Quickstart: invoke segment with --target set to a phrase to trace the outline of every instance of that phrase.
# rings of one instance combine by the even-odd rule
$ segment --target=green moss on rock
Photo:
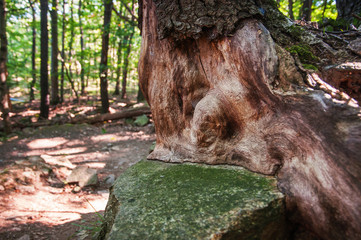
[[[299,58],[302,63],[311,63],[319,61],[319,58],[314,55],[311,50],[310,46],[304,44],[300,44],[298,45],[294,45],[290,47],[286,48],[290,53],[298,55]]]
[[[283,196],[276,188],[276,182],[274,178],[253,173],[238,167],[210,166],[191,164],[173,164],[150,161],[141,161],[130,168],[118,178],[113,187],[111,195],[112,202],[108,204],[107,209],[118,209],[117,214],[111,213],[112,219],[108,218],[107,222],[114,222],[112,226],[105,224],[100,239],[224,239],[242,236],[242,239],[285,239],[284,207]]]
[[[318,71],[318,68],[315,66],[311,64],[302,64],[303,68],[307,69],[312,70]]]

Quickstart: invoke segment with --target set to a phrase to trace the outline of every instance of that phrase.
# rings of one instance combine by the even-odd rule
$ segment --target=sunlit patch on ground
[[[130,166],[147,156],[155,137],[153,133],[148,133],[147,127],[139,128],[126,127],[117,125],[97,127],[89,125],[59,125],[36,130],[25,138],[20,137],[0,145],[0,239],[17,239],[27,233],[33,239],[66,239],[80,229],[79,224],[88,225],[100,220],[96,213],[104,211],[108,198],[108,186],[105,182],[109,175],[118,176]],[[76,166],[85,166],[97,170],[99,181],[98,185],[76,190],[76,184],[67,184],[66,178]],[[38,159],[42,159],[39,166]]]
[[[69,141],[62,137],[54,137],[56,138],[41,139],[37,139],[32,141],[27,144],[30,149],[40,149],[49,148],[53,148],[57,146],[61,145]]]

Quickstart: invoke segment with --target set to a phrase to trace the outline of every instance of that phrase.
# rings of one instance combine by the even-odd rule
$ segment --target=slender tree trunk
[[[303,4],[300,10],[300,19],[302,19],[306,21],[311,21],[312,8],[312,4],[313,0],[303,0]]]
[[[145,99],[143,92],[142,92],[140,87],[138,83],[138,87],[137,100],[138,103],[144,101]]]
[[[120,76],[121,68],[122,56],[121,52],[122,48],[122,43],[123,39],[120,39],[118,43],[117,54],[117,61],[116,78],[116,83],[115,88],[114,95],[120,95]]]
[[[123,36],[119,38],[119,40],[117,50],[117,61],[116,78],[116,83],[115,88],[114,95],[119,95],[120,93],[120,76],[121,72],[122,54],[122,48]],[[119,11],[120,15],[122,15],[123,9],[122,4]],[[122,26],[121,24],[122,22],[120,18],[120,21],[118,29],[121,30]]]
[[[85,83],[84,78],[85,74],[84,69],[84,38],[83,34],[82,15],[82,0],[79,0],[79,4],[78,13],[79,20],[80,38],[80,44],[81,48],[80,59],[81,70],[80,71],[81,89],[81,95],[85,95]]]
[[[35,99],[34,92],[35,85],[36,81],[36,16],[34,2],[33,2],[30,0],[29,1],[32,11],[32,80],[30,84],[30,88],[29,97],[30,102],[34,100]]]
[[[48,27],[47,29],[48,21],[47,17],[48,7],[48,1],[46,0],[40,0],[41,16],[41,58],[40,81],[41,94],[40,111],[40,118],[48,119],[49,113],[49,93],[48,72]]]
[[[63,0],[62,9],[62,47],[61,54],[62,58],[61,67],[61,79],[60,96],[60,102],[63,103],[64,101],[64,77],[65,59],[66,58],[65,53],[65,16],[66,18],[65,11],[65,0]]]
[[[91,64],[91,56],[88,51],[87,59],[88,57],[88,62],[86,74],[86,87],[90,86],[89,85],[90,74]],[[89,37],[88,35],[87,41],[88,39],[87,43],[88,41],[88,48],[90,49],[90,45],[89,43],[91,43],[90,35]]]
[[[109,112],[108,86],[107,76],[108,72],[107,62],[108,60],[107,54],[108,56],[109,38],[109,34],[111,17],[112,7],[112,1],[110,0],[104,0],[104,21],[102,39],[102,49],[101,53],[100,72],[100,88],[102,107],[102,112],[105,113]]]
[[[73,93],[76,97],[77,101],[79,101],[79,98],[78,93],[75,88],[75,85],[70,73],[70,68],[65,68],[67,77],[71,85],[71,88]]]
[[[127,42],[127,47],[126,51],[124,55],[123,75],[122,84],[122,89],[121,98],[124,99],[126,98],[126,94],[127,78],[129,62],[129,60],[131,49],[131,45],[134,32],[134,27],[132,27],[131,34],[125,38]]]
[[[6,24],[6,4],[5,0],[0,0],[0,109],[2,113],[1,118],[2,116],[4,128],[5,135],[11,132],[11,125],[9,115],[11,105],[9,93],[7,85],[7,78],[8,74],[7,69],[7,47]]]
[[[95,51],[95,47],[97,44],[97,39],[94,35],[94,39],[93,43],[94,41],[93,47],[94,45],[93,54],[94,63],[92,75],[93,79],[93,81],[97,81],[98,83],[97,79],[98,71],[99,67],[98,66],[97,51]]]
[[[73,12],[74,4],[73,0],[71,0],[70,7],[70,22],[69,20],[70,26],[70,39],[68,47],[68,60],[69,64],[68,71],[68,77],[71,77],[68,79],[72,79],[69,81],[75,82],[73,81],[72,66],[72,53],[73,49],[74,33],[75,24],[74,23],[74,14]],[[74,86],[73,82],[71,86],[74,87],[76,87]],[[73,91],[76,91],[76,89],[74,88]]]
[[[126,37],[127,43],[127,47],[126,52],[124,56],[123,76],[122,85],[122,91],[121,98],[124,99],[126,98],[126,94],[127,78],[128,69],[130,53],[131,51],[131,46],[132,40],[134,33],[135,30],[133,25],[132,24],[131,32],[130,36],[128,36]],[[132,2],[132,7],[131,12],[133,14],[131,15],[134,16],[134,11],[135,4],[134,0]],[[134,17],[131,18],[133,22],[134,21]],[[126,5],[125,6],[126,8]]]
[[[57,4],[57,0],[53,0],[52,2],[51,21],[51,28],[52,42],[51,63],[51,104],[56,106],[59,102],[59,90],[58,69],[58,21]]]
[[[294,20],[295,18],[294,19],[293,6],[293,0],[288,0],[289,6],[288,4],[289,8],[289,13],[290,19]]]
[[[327,8],[328,3],[327,5],[328,1],[329,0],[323,0],[323,5],[322,18],[321,22],[323,23],[325,12]]]

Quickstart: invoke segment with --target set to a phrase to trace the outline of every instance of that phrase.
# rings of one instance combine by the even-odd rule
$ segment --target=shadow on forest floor
[[[27,234],[32,239],[84,239],[90,239],[90,232],[80,232],[78,236],[74,235],[85,226],[89,226],[98,220],[97,212],[102,212],[105,208],[108,198],[109,182],[106,181],[111,174],[115,178],[129,167],[147,156],[150,148],[155,139],[154,128],[152,124],[141,127],[135,127],[123,120],[112,122],[102,123],[97,125],[79,124],[71,124],[48,126],[37,128],[27,128],[20,131],[13,137],[5,142],[0,142],[0,239],[17,239]],[[96,186],[85,187],[75,191],[77,184],[66,184],[66,178],[76,166],[86,166],[97,170],[99,182]],[[41,159],[41,163],[32,161],[34,159]]]

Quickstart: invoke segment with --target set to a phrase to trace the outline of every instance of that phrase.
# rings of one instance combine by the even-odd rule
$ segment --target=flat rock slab
[[[248,171],[240,167],[199,165],[200,164],[174,164],[144,160],[134,165],[121,175],[113,185],[106,209],[104,222],[98,239],[216,239],[288,239],[284,213],[284,196],[277,190],[275,178],[257,174]]]

